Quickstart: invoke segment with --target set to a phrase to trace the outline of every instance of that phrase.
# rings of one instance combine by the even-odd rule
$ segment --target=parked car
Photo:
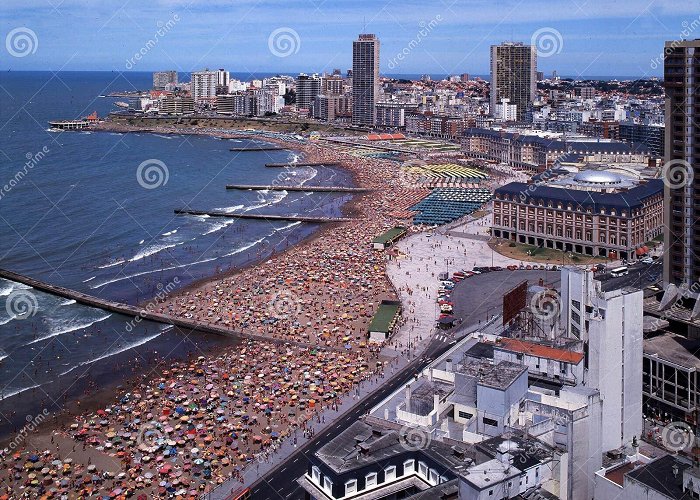
[[[645,264],[651,264],[655,261],[650,257],[646,257],[641,260],[641,262]]]
[[[518,266],[516,265],[511,265],[507,266],[507,269],[511,271],[514,271],[518,269]]]

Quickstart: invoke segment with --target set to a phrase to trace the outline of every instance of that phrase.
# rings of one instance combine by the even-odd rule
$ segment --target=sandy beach
[[[85,411],[50,431],[29,433],[28,439],[5,449],[0,456],[0,498],[85,498],[103,495],[115,498],[194,498],[265,457],[323,409],[332,407],[360,381],[380,375],[389,358],[381,355],[380,346],[367,343],[366,330],[381,300],[398,298],[386,274],[386,254],[371,249],[371,239],[397,223],[389,214],[404,209],[400,193],[392,188],[400,184],[398,163],[377,159],[358,158],[317,143],[289,143],[265,136],[256,138],[302,152],[305,162],[338,162],[351,173],[357,186],[376,189],[371,193],[357,196],[344,207],[344,214],[355,220],[322,228],[313,237],[259,264],[192,285],[158,304],[159,311],[275,338],[277,342],[249,341],[167,366],[158,366],[147,380],[120,391],[93,411]],[[153,133],[199,133],[227,136],[211,130],[182,130],[162,128]],[[279,344],[279,340],[302,342],[306,344]]]

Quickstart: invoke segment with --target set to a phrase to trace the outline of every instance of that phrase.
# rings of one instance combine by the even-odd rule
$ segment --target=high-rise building
[[[220,86],[226,86],[226,88],[229,84],[230,76],[229,77],[229,72],[223,69],[219,69],[217,72],[217,85]]]
[[[157,90],[164,90],[169,85],[176,86],[178,82],[178,76],[177,71],[163,71],[159,72],[153,72],[153,88]]]
[[[379,83],[379,59],[380,43],[378,38],[373,34],[360,34],[357,40],[353,41],[353,67],[352,74],[353,104],[352,125],[373,126],[375,122],[375,105],[378,100],[380,88]]]
[[[214,102],[216,97],[216,89],[218,76],[218,72],[205,69],[205,70],[191,73],[191,92],[192,96],[196,102]]]
[[[665,173],[667,178],[665,189],[665,228],[664,283],[685,284],[691,287],[700,279],[700,247],[700,225],[697,221],[700,216],[700,176],[691,174],[700,159],[700,151],[697,147],[696,138],[700,133],[699,116],[694,100],[700,75],[700,40],[676,41],[665,43],[664,85],[666,90],[665,121]]]
[[[491,89],[490,93],[491,113],[495,111],[497,104],[506,97],[510,103],[517,106],[517,119],[522,120],[529,104],[534,102],[536,94],[536,74],[537,70],[536,47],[521,43],[505,42],[500,45],[491,46]]]
[[[308,75],[301,72],[296,79],[296,101],[297,109],[310,109],[316,96],[322,93],[322,79],[318,74]]]

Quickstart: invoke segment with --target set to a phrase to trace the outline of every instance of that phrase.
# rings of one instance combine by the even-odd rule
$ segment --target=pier
[[[287,215],[258,214],[238,213],[232,213],[217,211],[201,211],[181,209],[175,209],[175,214],[180,215],[189,215],[202,216],[206,215],[212,217],[223,217],[241,219],[274,220],[299,222],[318,223],[349,222],[354,219],[348,218],[344,218],[313,216]]]
[[[27,276],[0,268],[0,277],[15,282],[24,284],[37,290],[68,299],[74,300],[80,304],[131,317],[141,317],[142,319],[173,326],[188,331],[195,331],[232,337],[272,342],[282,345],[286,343],[312,348],[318,348],[319,346],[298,341],[279,339],[277,338],[237,331],[230,328],[209,323],[205,323],[150,311],[149,308],[155,306],[157,302],[151,302],[145,307],[140,307],[97,297],[60,286],[47,283]],[[341,350],[338,348],[329,348],[333,350]]]
[[[281,151],[286,149],[281,147],[275,146],[262,146],[260,147],[238,147],[230,148],[230,151],[235,152],[249,152],[270,151]]]
[[[301,167],[334,166],[338,166],[342,164],[338,162],[290,162],[288,163],[266,163],[265,166],[275,168],[297,167]]]
[[[362,193],[370,191],[370,189],[353,187],[331,186],[301,186],[259,185],[243,185],[232,184],[226,185],[226,189],[233,190],[256,190],[279,191],[308,192],[327,192],[350,193]]]

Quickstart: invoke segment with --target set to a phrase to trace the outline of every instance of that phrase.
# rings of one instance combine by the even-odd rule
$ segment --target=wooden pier
[[[243,185],[232,184],[226,185],[226,189],[233,190],[253,190],[258,191],[262,190],[273,191],[313,192],[327,192],[350,193],[362,193],[370,191],[370,189],[353,187],[331,186],[301,186],[259,185]]]
[[[271,342],[282,345],[287,343],[310,348],[316,348],[320,346],[298,341],[293,341],[243,332],[224,326],[196,321],[150,311],[157,303],[152,301],[153,306],[140,307],[100,298],[60,286],[51,284],[17,273],[0,268],[0,277],[14,282],[18,282],[44,292],[75,301],[80,304],[131,317],[139,317],[146,320],[169,325],[188,331],[194,331],[231,337]],[[343,351],[339,348],[328,348],[326,349]]]
[[[202,216],[206,215],[212,217],[221,217],[241,219],[276,220],[315,223],[349,222],[354,219],[348,218],[342,218],[315,216],[283,215],[261,214],[237,213],[232,213],[216,211],[201,211],[182,209],[175,209],[175,214],[182,215],[189,215]]]
[[[295,167],[304,167],[333,166],[337,166],[342,165],[338,162],[290,162],[288,163],[266,163],[265,166],[268,167],[278,168]]]
[[[281,151],[286,149],[281,147],[275,146],[262,146],[260,147],[238,147],[230,148],[230,151],[235,152],[249,152],[270,151]]]

